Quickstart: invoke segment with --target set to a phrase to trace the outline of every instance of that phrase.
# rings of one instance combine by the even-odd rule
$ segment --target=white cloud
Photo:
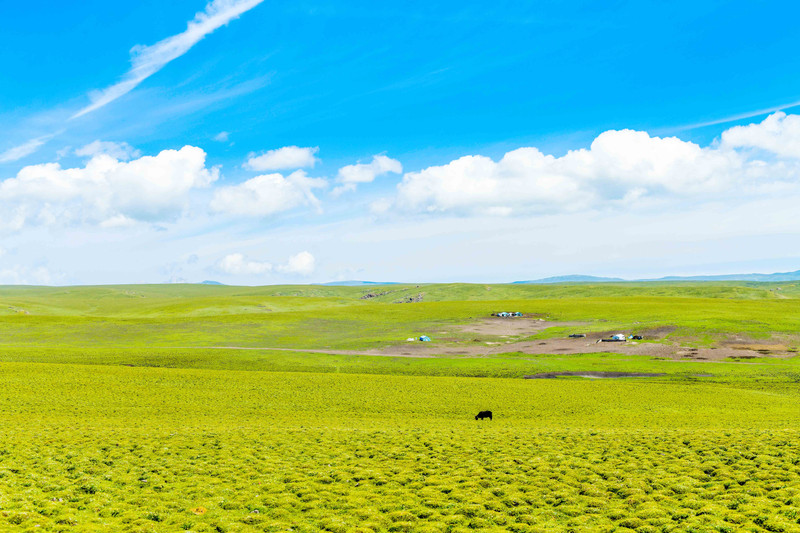
[[[225,131],[222,131],[213,137],[213,140],[220,142],[227,142],[229,139],[229,132]]]
[[[16,161],[34,153],[51,138],[55,135],[46,135],[28,141],[24,143],[6,150],[0,154],[0,163]]]
[[[691,124],[680,127],[680,129],[685,130],[700,128],[715,125],[728,123],[773,113],[786,109],[799,106],[800,105],[800,101],[793,101],[781,105],[768,108],[764,108],[728,116],[718,119]]]
[[[18,265],[10,268],[0,269],[0,285],[48,285],[54,282],[55,277],[48,268],[42,266],[30,268]]]
[[[287,264],[278,266],[277,270],[284,273],[295,274],[306,276],[311,275],[315,269],[315,259],[313,255],[307,251],[303,251],[289,258]]]
[[[387,198],[380,198],[370,203],[369,207],[369,211],[373,214],[379,215],[388,212],[391,208],[393,204],[391,200]]]
[[[402,166],[400,162],[383,155],[375,155],[370,163],[362,163],[345,166],[339,169],[337,177],[337,182],[343,184],[332,191],[335,194],[341,194],[342,192],[355,190],[358,184],[363,183],[369,183],[375,180],[376,177],[391,173],[402,174]]]
[[[277,149],[268,151],[262,155],[250,154],[243,167],[249,170],[258,171],[263,171],[306,168],[308,167],[313,168],[317,160],[314,155],[318,152],[319,147],[306,147],[288,146]]]
[[[126,161],[140,156],[141,152],[125,142],[118,143],[114,142],[96,140],[93,142],[75,150],[75,154],[82,157],[93,157],[97,155],[107,155],[115,159],[122,161]]]
[[[102,228],[109,229],[130,227],[136,225],[137,221],[136,220],[121,214],[117,214],[110,217],[100,222],[99,225]]]
[[[723,132],[721,136],[721,143],[722,147],[739,148],[752,148],[764,150],[785,158],[800,158],[800,115],[787,115],[781,111],[769,116],[760,123],[733,127]]]
[[[733,128],[722,134],[722,142],[706,148],[674,137],[666,138],[652,137],[645,132],[628,130],[604,132],[595,139],[589,149],[574,150],[561,157],[547,155],[532,147],[521,148],[507,153],[498,161],[479,155],[466,156],[444,165],[431,167],[405,174],[398,188],[395,204],[398,209],[427,212],[476,213],[502,215],[521,213],[566,212],[643,200],[677,198],[699,200],[746,194],[752,195],[776,193],[800,189],[800,146],[796,142],[799,121],[776,114],[750,129]],[[773,152],[777,156],[759,160],[747,151],[735,148],[762,148]]]
[[[225,256],[217,264],[217,269],[224,273],[235,275],[243,275],[262,274],[271,272],[273,267],[270,263],[266,262],[250,261],[242,253],[234,253]]]
[[[218,169],[205,167],[205,152],[198,147],[186,146],[179,150],[165,150],[154,156],[145,156],[125,163],[107,154],[94,155],[82,168],[63,168],[57,162],[23,167],[15,177],[0,181],[0,211],[6,214],[0,225],[10,229],[19,229],[27,224],[59,225],[82,222],[103,224],[107,227],[126,225],[136,221],[168,220],[177,217],[187,205],[189,192],[197,188],[207,187],[218,178]]]
[[[91,103],[73,115],[72,118],[76,118],[102,107],[128,93],[146,79],[157,72],[171,61],[183,55],[207,35],[261,3],[264,0],[213,0],[208,3],[203,11],[196,14],[193,20],[189,21],[184,32],[169,37],[151,46],[135,46],[131,51],[131,67],[118,83],[99,91],[90,94]]]
[[[315,269],[315,257],[306,250],[297,254],[290,256],[286,264],[279,265],[275,267],[269,262],[251,260],[241,253],[234,253],[226,255],[216,263],[216,267],[220,272],[232,275],[257,275],[268,274],[274,270],[282,273],[306,276],[312,274]]]
[[[323,188],[327,186],[326,180],[319,178],[309,178],[304,171],[298,170],[285,177],[276,173],[257,176],[236,186],[224,187],[217,189],[211,202],[211,208],[215,211],[234,215],[255,216],[267,216],[303,205],[311,206],[319,210],[319,202],[313,193],[313,189]]]
[[[523,206],[529,209],[546,209],[553,205],[586,204],[575,180],[545,170],[553,160],[552,156],[546,156],[534,148],[523,148],[508,153],[498,163],[485,156],[465,156],[446,165],[430,167],[417,172],[407,173],[398,187],[397,206],[403,209],[433,212],[458,211],[471,211],[485,213],[512,206]]]

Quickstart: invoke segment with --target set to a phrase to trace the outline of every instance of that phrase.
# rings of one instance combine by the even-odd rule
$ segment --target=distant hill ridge
[[[682,276],[667,276],[659,278],[626,279],[615,277],[606,277],[576,274],[572,275],[556,276],[538,279],[510,282],[514,284],[548,284],[571,283],[597,283],[630,282],[686,281],[744,281],[767,282],[777,282],[800,281],[800,270],[795,271],[767,274],[759,273],[716,275]],[[316,283],[310,285],[351,287],[393,285],[419,285],[424,283],[383,282],[360,280],[344,280],[324,283]],[[225,285],[216,281],[206,280],[200,283],[206,285]]]
[[[394,285],[401,284],[398,282],[376,282],[372,281],[350,280],[344,281],[336,281],[319,284],[325,286],[354,286],[377,285]]]
[[[551,277],[534,280],[522,281],[515,281],[514,284],[537,284],[582,282],[589,283],[598,283],[632,281],[746,281],[771,282],[794,281],[800,281],[800,270],[790,272],[763,274],[758,273],[742,274],[716,275],[682,276],[668,276],[660,278],[638,279],[627,280],[620,278],[601,277],[582,275],[572,275]]]
[[[582,282],[616,282],[627,281],[621,278],[602,277],[583,275],[568,275],[564,276],[556,276],[534,280],[518,281],[512,282],[515,284],[540,284],[559,283]]]

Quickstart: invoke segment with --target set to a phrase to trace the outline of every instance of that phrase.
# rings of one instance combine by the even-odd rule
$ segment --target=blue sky
[[[218,280],[246,284],[364,279],[426,281],[505,281],[574,273],[628,277],[800,269],[795,208],[800,197],[800,106],[800,38],[794,21],[800,9],[790,2],[434,2],[272,2],[256,0],[180,0],[173,2],[33,2],[4,6],[0,41],[0,283],[52,284]]]

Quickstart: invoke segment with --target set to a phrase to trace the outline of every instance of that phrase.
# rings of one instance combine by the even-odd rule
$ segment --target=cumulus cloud
[[[290,257],[285,265],[281,265],[277,267],[277,270],[284,273],[295,274],[307,276],[313,273],[315,269],[315,259],[313,255],[307,251],[304,251]]]
[[[800,158],[800,115],[786,115],[783,111],[770,115],[760,123],[733,127],[723,132],[721,136],[721,146],[732,148],[752,148],[764,150],[785,158]]]
[[[157,72],[171,61],[183,55],[207,35],[261,3],[264,0],[211,0],[202,12],[198,12],[192,20],[187,23],[187,29],[183,32],[169,37],[151,46],[136,45],[131,51],[131,67],[119,82],[107,88],[90,94],[90,104],[74,114],[72,118],[76,118],[91,112],[108,104],[131,91],[143,81]]]
[[[234,275],[243,275],[262,274],[271,272],[273,268],[271,264],[267,262],[252,261],[247,259],[242,253],[233,253],[224,257],[217,263],[217,267],[221,272]]]
[[[107,155],[115,159],[122,161],[126,161],[140,156],[141,152],[125,142],[113,142],[97,140],[75,150],[74,154],[83,157],[93,157],[97,155]]]
[[[315,156],[319,149],[318,147],[308,147],[288,146],[277,149],[268,151],[260,155],[250,154],[247,161],[243,165],[245,169],[256,171],[263,171],[293,169],[306,168],[313,168],[317,160]]]
[[[229,132],[225,131],[221,131],[216,135],[212,138],[216,141],[221,142],[227,142],[229,139]]]
[[[319,210],[319,202],[312,190],[327,187],[326,179],[308,177],[304,171],[298,170],[285,177],[279,173],[261,175],[250,179],[238,185],[220,188],[216,190],[211,203],[212,210],[228,214],[244,216],[267,216],[303,205],[311,206]]]
[[[186,206],[189,193],[194,189],[207,187],[218,179],[218,169],[205,167],[206,154],[201,148],[186,146],[178,150],[165,150],[154,156],[147,156],[125,162],[104,153],[93,155],[82,168],[63,168],[56,162],[23,167],[15,177],[0,181],[0,212],[6,214],[0,224],[8,229],[19,229],[27,224],[66,224],[82,222],[101,224],[110,227],[130,224],[134,221],[154,221],[175,219]]]
[[[354,191],[359,183],[370,183],[377,177],[390,173],[398,174],[402,173],[402,166],[400,162],[384,155],[375,155],[370,163],[361,163],[345,166],[339,169],[337,177],[337,182],[342,184],[333,191],[334,194],[340,194],[347,191]]]
[[[241,253],[236,253],[228,254],[217,262],[216,267],[220,272],[233,275],[258,275],[270,273],[274,270],[282,273],[306,276],[312,274],[315,268],[315,257],[306,250],[297,254],[290,256],[287,263],[279,265],[275,267],[269,262],[251,260]]]
[[[508,152],[498,161],[479,155],[466,156],[440,166],[434,166],[405,174],[397,190],[394,206],[400,209],[425,212],[454,212],[505,215],[521,212],[543,212],[566,211],[597,207],[604,204],[619,204],[647,198],[712,198],[732,194],[756,194],[797,189],[800,185],[800,146],[796,145],[796,118],[783,117],[779,112],[760,124],[742,129],[732,128],[723,133],[721,142],[706,148],[674,137],[664,138],[654,137],[645,132],[631,130],[605,131],[596,138],[588,149],[573,150],[561,157],[544,154],[534,147],[526,147]],[[751,153],[751,147],[771,151],[772,157],[759,159]]]

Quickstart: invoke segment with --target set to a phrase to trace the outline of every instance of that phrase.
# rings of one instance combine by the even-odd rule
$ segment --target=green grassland
[[[582,321],[587,331],[674,329],[667,340],[711,346],[733,336],[783,342],[797,348],[800,329],[800,289],[796,283],[618,283],[597,285],[424,285],[369,287],[234,287],[216,286],[0,287],[0,531],[304,531],[477,531],[775,531],[800,532],[800,357],[738,361],[673,361],[610,353],[563,355],[500,353],[489,356],[391,357],[346,353],[391,346],[414,334],[472,342],[455,328],[499,310],[516,310],[554,320]],[[663,373],[652,378],[523,380],[522,375],[548,371],[624,371]],[[482,408],[494,411],[493,421],[472,420]],[[421,303],[394,303],[423,294]],[[545,331],[538,336],[563,335],[565,330]]]
[[[708,344],[732,334],[744,334],[756,339],[777,335],[791,336],[800,331],[800,296],[800,283],[774,284],[743,283],[739,285],[656,283],[615,283],[595,285],[438,285],[366,287],[282,286],[252,288],[192,285],[44,288],[0,287],[0,347],[32,346],[136,348],[227,346],[271,348],[358,350],[385,347],[425,331],[434,336],[444,330],[449,338],[455,335],[448,327],[490,315],[493,311],[510,309],[555,320],[589,321],[589,330],[627,329],[635,332],[668,325],[677,328],[673,334]],[[422,303],[395,304],[394,294],[423,294]],[[390,293],[365,300],[362,295]]]

